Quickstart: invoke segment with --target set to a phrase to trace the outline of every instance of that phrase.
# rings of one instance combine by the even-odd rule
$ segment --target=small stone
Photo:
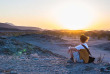
[[[20,59],[25,59],[25,57],[20,57]]]
[[[40,60],[38,58],[34,58],[34,60]]]
[[[0,39],[7,39],[7,36],[0,36]]]
[[[15,71],[11,71],[10,74],[17,74],[17,72]]]
[[[36,53],[34,54],[29,55],[33,58],[39,58],[38,54]]]
[[[49,58],[45,58],[44,60],[51,60]]]

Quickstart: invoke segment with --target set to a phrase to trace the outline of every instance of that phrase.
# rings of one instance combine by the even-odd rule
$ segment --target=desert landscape
[[[31,31],[33,30],[23,31],[3,31],[3,29],[0,33],[0,73],[7,74],[5,73],[17,74],[21,74],[19,73],[26,74],[48,74],[52,74],[50,73],[57,74],[74,74],[72,73],[79,74],[103,74],[107,72],[101,72],[100,70],[102,67],[106,67],[110,65],[110,55],[109,57],[110,49],[110,45],[109,36],[110,32],[108,31],[91,31],[92,32],[88,33],[89,31],[75,31],[69,30],[57,31],[47,30]],[[95,63],[83,64],[85,63],[67,63],[67,61],[70,57],[68,53],[67,53],[69,45],[70,46],[76,46],[79,44],[80,44],[79,36],[84,33],[88,35],[90,38],[90,39],[87,44],[88,44],[90,50],[93,56],[96,58]],[[97,36],[94,37],[95,33]],[[105,35],[103,38],[103,34]]]
[[[110,74],[110,0],[0,0],[0,74]],[[86,46],[87,48],[84,47]]]

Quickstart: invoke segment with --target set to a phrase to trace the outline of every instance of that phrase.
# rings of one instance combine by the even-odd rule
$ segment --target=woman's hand
[[[69,48],[68,53],[72,53],[72,51],[74,50],[70,49]]]

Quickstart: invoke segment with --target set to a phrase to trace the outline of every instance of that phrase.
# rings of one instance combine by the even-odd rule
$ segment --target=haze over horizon
[[[17,26],[28,26],[37,27],[45,29],[62,29],[79,30],[110,30],[110,0],[9,0],[11,1],[0,0],[0,22],[4,22],[3,23],[7,22],[12,23]]]

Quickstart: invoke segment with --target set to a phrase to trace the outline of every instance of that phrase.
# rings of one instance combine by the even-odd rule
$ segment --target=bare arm
[[[79,51],[75,48],[72,48],[68,50],[68,53],[72,53],[74,51]]]

